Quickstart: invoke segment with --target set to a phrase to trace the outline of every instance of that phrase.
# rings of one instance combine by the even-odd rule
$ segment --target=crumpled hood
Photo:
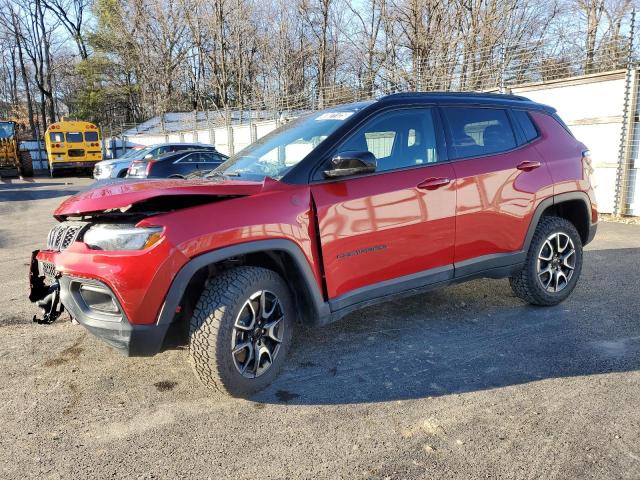
[[[63,202],[54,213],[55,218],[99,212],[116,209],[124,209],[136,204],[153,198],[166,197],[194,196],[203,197],[232,197],[252,195],[261,191],[265,184],[258,182],[230,180],[194,180],[172,179],[161,179],[157,180],[129,181],[116,182],[92,188],[74,195]]]

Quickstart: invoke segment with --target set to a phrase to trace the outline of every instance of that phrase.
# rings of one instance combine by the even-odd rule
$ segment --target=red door
[[[378,167],[374,174],[319,183],[312,185],[312,193],[317,212],[325,278],[333,310],[377,296],[400,291],[451,278],[454,249],[456,198],[454,172],[450,164],[439,162],[432,111],[426,108],[385,112],[364,125],[337,150],[369,150],[376,156]]]
[[[519,126],[513,123],[516,119],[515,115],[510,116],[506,110],[497,108],[452,107],[442,109],[450,130],[452,156],[463,157],[452,162],[456,174],[457,208],[455,258],[456,276],[473,273],[476,265],[482,268],[498,267],[519,261],[508,254],[521,252],[533,212],[539,201],[551,194],[552,182],[548,170],[535,147],[537,140],[522,138],[523,133],[516,130]]]

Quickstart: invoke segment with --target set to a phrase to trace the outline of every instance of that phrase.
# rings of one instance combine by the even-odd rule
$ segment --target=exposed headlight
[[[160,240],[162,233],[162,227],[153,227],[139,228],[129,224],[98,224],[89,228],[84,235],[83,242],[93,249],[104,250],[141,250],[150,247]]]

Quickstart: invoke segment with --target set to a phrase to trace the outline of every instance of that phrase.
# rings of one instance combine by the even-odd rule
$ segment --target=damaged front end
[[[39,324],[51,324],[64,312],[64,307],[60,299],[60,276],[53,263],[42,261],[37,258],[40,250],[32,251],[29,273],[29,281],[30,287],[29,300],[37,305],[42,311],[42,319],[34,314],[33,321]],[[79,238],[89,224],[81,222],[62,222],[51,229],[47,238],[47,250],[60,251],[66,248]]]
[[[171,228],[164,225],[161,217],[172,213],[214,203],[224,202],[261,192],[263,184],[255,182],[231,182],[147,181],[116,184],[94,188],[66,199],[53,214],[59,223],[53,227],[48,235],[46,248],[32,252],[29,271],[29,299],[42,311],[32,319],[38,324],[51,324],[64,312],[100,339],[130,356],[148,356],[161,350],[170,322],[160,324],[157,320],[163,306],[164,297],[177,270],[188,260],[168,234]]]
[[[37,305],[42,311],[40,319],[37,314],[33,316],[33,322],[40,324],[52,324],[64,311],[64,307],[60,301],[60,285],[55,273],[55,268],[48,272],[45,265],[37,260],[39,249],[32,252],[29,274],[29,281],[30,287],[29,300]]]

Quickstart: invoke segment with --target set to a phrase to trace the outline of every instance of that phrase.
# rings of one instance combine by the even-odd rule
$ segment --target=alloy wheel
[[[547,237],[538,254],[537,261],[537,276],[543,288],[548,292],[555,293],[562,291],[569,283],[574,273],[576,261],[576,252],[574,244],[571,238],[566,234],[562,232],[555,232]]]
[[[236,368],[240,374],[246,378],[255,378],[265,373],[271,366],[279,353],[283,337],[285,325],[283,309],[277,296],[273,292],[262,290],[252,294],[239,311],[234,323],[231,346],[233,361]]]

